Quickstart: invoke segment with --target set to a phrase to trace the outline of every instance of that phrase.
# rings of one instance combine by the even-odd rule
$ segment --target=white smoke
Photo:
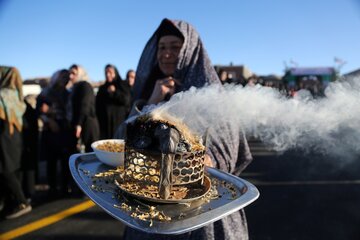
[[[258,85],[253,87],[244,87],[237,85],[226,85],[222,88],[218,86],[208,86],[200,89],[192,88],[188,91],[177,94],[168,102],[156,109],[160,112],[164,111],[183,120],[187,125],[200,134],[204,134],[208,127],[215,129],[218,134],[232,134],[223,132],[219,124],[220,120],[225,120],[232,124],[241,125],[247,135],[257,137],[277,151],[284,151],[296,148],[306,151],[315,150],[319,153],[329,155],[353,158],[360,155],[360,78],[354,78],[333,82],[327,87],[324,98],[313,99],[309,92],[304,90],[300,91],[296,98],[288,98],[275,89]]]

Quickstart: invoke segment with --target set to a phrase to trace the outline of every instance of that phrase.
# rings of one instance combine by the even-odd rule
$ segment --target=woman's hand
[[[157,80],[154,87],[152,94],[148,101],[148,104],[156,104],[164,100],[167,95],[173,96],[172,95],[174,94],[175,90],[175,84],[177,81],[171,77],[167,77],[167,78]]]
[[[75,130],[75,134],[76,138],[80,138],[82,130],[82,127],[80,125],[76,125]]]
[[[49,108],[50,108],[48,104],[44,103],[43,102],[40,108],[40,112],[45,113],[45,114],[49,112]]]
[[[109,93],[112,93],[116,91],[116,89],[114,85],[110,85],[107,89]]]
[[[207,154],[205,154],[205,157],[204,164],[209,167],[214,167],[211,157]]]

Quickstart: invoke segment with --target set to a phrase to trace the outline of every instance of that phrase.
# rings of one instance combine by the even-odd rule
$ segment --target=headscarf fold
[[[193,86],[196,87],[201,87],[207,84],[211,84],[215,83],[220,84],[220,81],[203,46],[202,42],[195,28],[186,22],[175,20],[164,19],[147,43],[144,49],[138,64],[134,89],[134,100],[141,98],[145,86],[153,70],[158,65],[157,56],[157,44],[160,37],[164,35],[163,29],[176,27],[183,36],[184,42],[179,54],[177,68],[174,74],[174,78],[181,80],[182,84],[177,90],[178,91],[186,90]]]
[[[23,99],[22,84],[22,80],[19,72],[15,67],[10,67],[0,66],[0,119],[5,120],[9,125],[9,130],[12,135],[14,131],[14,127],[20,132],[22,131],[23,119],[23,115],[26,109],[26,106]]]

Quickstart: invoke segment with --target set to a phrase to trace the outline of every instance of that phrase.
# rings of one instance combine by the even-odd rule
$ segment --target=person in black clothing
[[[51,78],[49,86],[42,91],[37,98],[37,110],[39,118],[43,121],[43,130],[41,136],[41,141],[40,148],[47,162],[47,179],[50,187],[49,194],[50,197],[57,197],[59,192],[58,190],[59,186],[62,194],[67,194],[69,190],[70,172],[68,166],[68,159],[70,155],[70,149],[71,145],[69,143],[71,139],[70,130],[70,125],[66,117],[66,105],[68,100],[69,94],[66,87],[69,81],[69,70],[63,69],[54,73]],[[61,177],[61,184],[58,184],[58,172]],[[59,170],[57,166],[59,161],[61,169]]]
[[[126,80],[130,86],[132,89],[135,83],[136,73],[133,69],[129,69],[127,72],[126,76]]]
[[[70,121],[73,132],[73,151],[76,152],[75,148],[78,146],[79,139],[83,143],[81,144],[85,145],[85,152],[92,152],[91,143],[99,139],[99,128],[98,121],[96,116],[95,103],[95,96],[94,91],[91,85],[88,81],[88,76],[84,69],[80,66],[75,64],[70,67],[70,82],[73,84],[70,90],[70,96],[67,110],[68,118]]]
[[[105,68],[105,72],[106,80],[104,84],[100,86],[96,98],[96,112],[99,123],[100,131],[100,139],[112,139],[116,129],[125,119],[127,115],[128,111],[130,107],[131,98],[130,87],[127,81],[122,80],[116,67],[113,65],[108,64]]]
[[[35,185],[37,180],[38,156],[38,135],[39,137],[38,115],[34,105],[33,107],[30,102],[31,97],[36,102],[35,97],[29,96],[25,97],[26,110],[23,116],[23,140],[22,163],[22,169],[21,180],[25,197],[30,200],[35,194]]]
[[[131,69],[130,68],[127,72],[126,76],[126,80],[125,80],[128,84],[130,87],[131,101],[129,109],[130,112],[131,109],[132,104],[133,106],[134,100],[133,102],[134,98],[134,89],[136,74],[135,70]]]

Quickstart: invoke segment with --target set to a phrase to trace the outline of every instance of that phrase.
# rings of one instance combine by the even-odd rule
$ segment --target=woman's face
[[[160,38],[158,45],[157,56],[157,58],[159,65],[160,70],[167,76],[173,76],[174,72],[175,72],[178,60],[178,56],[180,52],[183,42],[181,38],[175,36],[169,35],[168,36],[164,36]]]
[[[78,73],[78,69],[76,68],[71,68],[69,72],[70,73],[69,76],[69,81],[73,83],[75,83],[77,78]]]
[[[108,82],[112,82],[114,80],[115,76],[115,69],[112,67],[108,67],[107,69],[106,67],[105,73],[106,77],[106,81]]]
[[[135,82],[136,73],[134,71],[130,71],[128,74],[128,81],[130,86],[133,86]]]

